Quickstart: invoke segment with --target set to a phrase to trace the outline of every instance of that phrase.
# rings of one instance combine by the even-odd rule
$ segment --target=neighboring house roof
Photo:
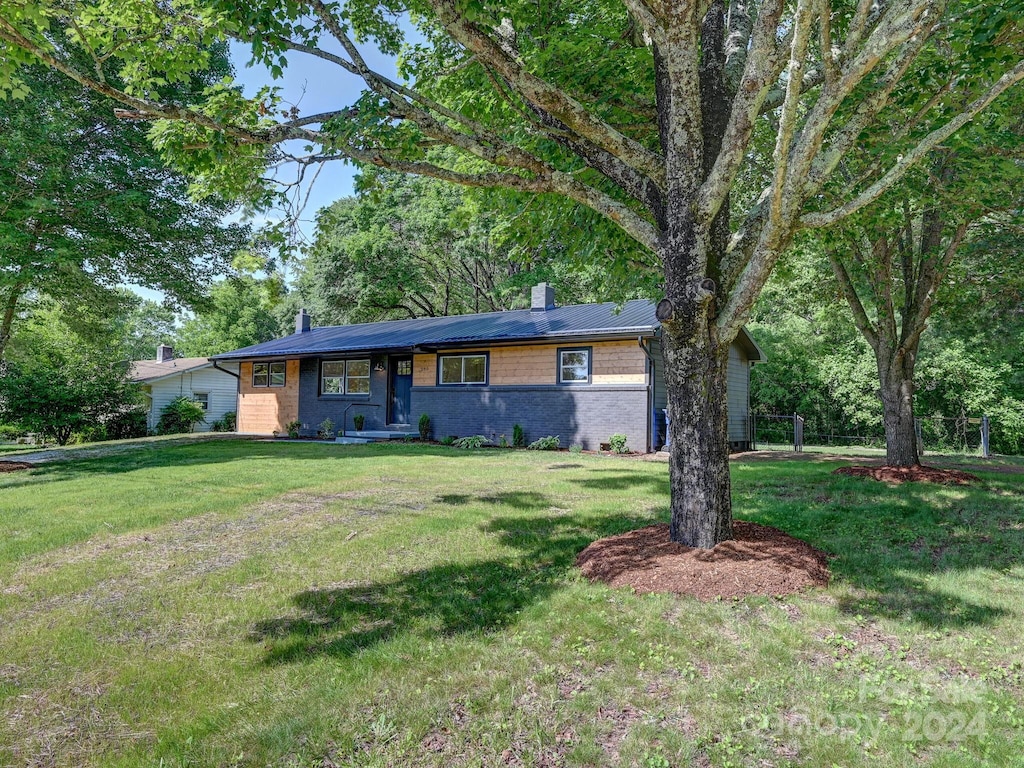
[[[542,311],[528,309],[443,317],[433,317],[315,328],[267,342],[212,356],[210,360],[220,360],[314,356],[327,354],[392,350],[429,350],[483,344],[540,341],[648,336],[656,335],[661,326],[655,316],[655,304],[647,300],[632,300],[620,306],[613,303],[589,304],[558,307]],[[751,360],[763,360],[763,354],[747,333],[742,330],[739,340]]]
[[[148,384],[172,376],[207,367],[213,365],[209,358],[177,358],[161,362],[154,360],[135,361],[130,364],[129,377],[134,381]]]

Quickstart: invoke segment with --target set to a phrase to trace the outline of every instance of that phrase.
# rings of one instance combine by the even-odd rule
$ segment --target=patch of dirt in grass
[[[630,586],[638,593],[662,592],[689,595],[704,601],[753,595],[775,596],[795,593],[811,587],[825,587],[829,580],[828,555],[774,528],[737,520],[733,525],[735,540],[720,543],[711,549],[696,549],[670,541],[668,524],[654,525],[595,541],[580,553],[576,562],[587,578],[614,586]]]
[[[642,719],[644,713],[629,705],[624,705],[620,707],[599,707],[597,720],[611,722],[611,729],[597,739],[599,745],[612,763],[617,763],[620,757],[620,749],[633,724]]]
[[[875,466],[854,465],[835,469],[832,474],[870,478],[878,481],[896,484],[906,482],[927,482],[946,485],[967,485],[981,481],[976,475],[956,469],[943,469],[921,465],[911,467]]]
[[[21,461],[0,461],[0,473],[14,472],[17,471],[31,469],[33,468],[33,464]]]

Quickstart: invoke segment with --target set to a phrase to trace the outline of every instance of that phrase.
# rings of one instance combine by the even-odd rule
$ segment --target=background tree
[[[991,416],[991,448],[998,453],[1020,453],[1024,447],[1024,378],[1015,362],[1024,355],[1023,276],[1019,268],[1019,239],[1015,231],[985,223],[972,235],[951,267],[949,278],[938,287],[928,331],[921,336],[915,369],[914,413],[922,422],[925,449],[963,446],[971,434],[951,435],[953,424],[976,435],[978,427],[967,425],[966,417]],[[804,436],[808,444],[884,444],[885,433],[876,354],[853,323],[852,313],[835,311],[844,301],[838,282],[826,272],[825,243],[809,237],[787,254],[758,301],[749,328],[766,352],[768,362],[755,366],[751,375],[751,404],[755,414],[801,414],[805,419]],[[759,440],[772,441],[768,421],[760,421]]]
[[[855,323],[875,354],[883,410],[888,465],[913,466],[920,464],[914,414],[915,369],[919,348],[936,300],[954,262],[970,244],[974,231],[980,226],[1010,228],[1024,224],[1024,166],[1024,124],[1021,120],[1022,99],[1003,100],[1000,110],[992,110],[929,155],[927,162],[907,175],[902,184],[849,221],[837,232],[824,235],[824,247]],[[1016,254],[1008,254],[999,273],[1020,271]]]
[[[389,172],[372,172],[361,175],[358,195],[340,200],[318,213],[315,241],[298,267],[297,291],[319,325],[497,311],[527,306],[528,287],[542,280],[558,285],[560,303],[567,304],[596,300],[600,277],[569,257],[555,233],[525,241],[514,226],[515,214],[502,204],[511,201],[487,199],[445,182]]]
[[[438,0],[401,4],[276,0],[242,4],[178,0],[139,14],[129,0],[35,0],[0,12],[8,87],[22,88],[11,68],[16,62],[40,60],[148,117],[168,119],[154,130],[161,149],[210,186],[266,203],[266,187],[252,181],[297,140],[306,164],[341,158],[464,184],[562,196],[607,218],[656,258],[663,271],[665,299],[659,304],[671,426],[672,539],[705,548],[732,536],[725,392],[728,349],[797,228],[832,226],[880,197],[931,151],[1024,77],[1018,26],[1020,1],[973,4],[942,0],[897,0],[887,3],[799,0],[794,3],[728,1],[595,0],[547,5],[511,2],[485,6]],[[206,65],[202,45],[225,34],[250,42],[255,59],[281,74],[289,55],[311,55],[363,80],[366,90],[356,102],[312,116],[281,108],[274,90],[265,89],[248,101],[226,83],[214,87],[201,107],[164,102],[154,91],[157,78],[177,78]],[[428,43],[404,51],[402,83],[369,67],[356,41],[373,40],[385,53],[398,54],[403,34],[392,13],[412,10]],[[836,171],[870,133],[891,104],[918,108],[910,130],[874,143],[874,159],[853,179]],[[956,100],[948,99],[949,85],[930,76],[938,59],[957,69]],[[122,61],[123,90],[105,81],[101,70],[114,54]],[[68,51],[84,47],[101,72],[75,65]],[[51,34],[54,21],[75,32],[59,39]]]
[[[0,186],[4,191],[0,214],[0,360],[3,356],[23,299],[34,294],[47,294],[84,323],[104,312],[78,312],[79,308],[102,309],[115,313],[132,303],[118,285],[128,282],[164,291],[170,301],[188,305],[201,301],[212,277],[226,268],[231,254],[247,242],[247,228],[221,222],[230,206],[211,197],[200,203],[188,199],[188,181],[179,173],[166,168],[146,137],[147,125],[116,118],[115,103],[45,67],[34,66],[20,73],[30,92],[21,100],[0,100]],[[227,71],[221,55],[219,67],[173,89],[164,89],[170,98],[195,99],[199,88]]]
[[[204,309],[183,321],[177,335],[177,350],[187,357],[204,357],[268,341],[294,331],[294,312],[292,302],[286,301],[286,291],[282,277],[276,273],[261,278],[246,272],[218,281],[210,290],[210,302]]]
[[[88,338],[77,333],[68,322],[77,325],[77,318],[70,318],[53,300],[43,300],[35,303],[13,336],[10,352],[0,371],[0,419],[63,445],[77,435],[88,441],[140,436],[146,434],[146,413],[144,398],[137,385],[130,381],[117,321],[110,322],[106,339]]]

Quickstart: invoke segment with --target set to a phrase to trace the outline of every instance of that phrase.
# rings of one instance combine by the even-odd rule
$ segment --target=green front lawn
[[[576,553],[593,539],[667,518],[666,464],[559,453],[465,451],[410,445],[333,446],[235,441],[198,443],[53,464],[0,477],[0,765],[116,766],[671,765],[722,766],[1015,765],[1024,747],[1024,465],[1005,460],[980,488],[895,487],[830,475],[836,460],[744,461],[732,466],[737,516],[782,528],[836,555],[832,588],[782,600],[757,598],[707,604],[664,596],[639,596],[582,582],[572,565]]]

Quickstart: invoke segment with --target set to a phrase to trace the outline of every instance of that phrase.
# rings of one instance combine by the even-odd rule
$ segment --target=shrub
[[[557,450],[560,444],[560,438],[557,436],[545,436],[531,443],[527,447],[528,450]]]
[[[146,407],[141,406],[135,406],[123,410],[107,417],[102,423],[104,434],[104,439],[111,440],[119,440],[143,437],[148,434],[148,416]]]
[[[16,425],[10,424],[0,424],[0,440],[15,440],[25,434],[25,430]]]
[[[298,439],[300,435],[300,430],[302,427],[302,423],[297,420],[293,420],[286,425],[286,429],[289,439]]]
[[[156,434],[163,435],[187,433],[192,432],[196,424],[205,423],[205,412],[199,403],[187,397],[180,396],[169,403],[163,408],[156,429]]]
[[[334,422],[329,417],[319,424],[317,434],[319,438],[329,440],[334,438]]]
[[[235,412],[226,412],[221,418],[214,421],[211,426],[213,432],[233,432],[236,430],[237,420],[237,416]]]
[[[509,444],[507,438],[505,434],[501,434],[499,437],[499,446],[502,448],[508,448]]]
[[[464,449],[478,449],[490,442],[484,435],[475,435],[459,438],[453,442],[453,447]]]
[[[356,413],[353,417],[353,424],[356,431],[360,431],[363,430],[365,423],[365,415]]]
[[[628,439],[626,435],[619,433],[609,436],[609,444],[612,451],[618,454],[624,454],[629,452],[627,441]]]
[[[572,444],[569,448],[569,452],[575,455],[580,455],[583,451],[583,446],[580,444]]]
[[[516,447],[521,448],[526,446],[525,435],[522,427],[518,424],[513,424],[513,446]]]
[[[442,445],[448,446],[452,446],[456,442],[457,438],[456,436],[446,436],[440,440]]]
[[[418,424],[418,429],[420,437],[424,441],[428,440],[430,435],[431,421],[428,414],[424,413],[419,417]]]

